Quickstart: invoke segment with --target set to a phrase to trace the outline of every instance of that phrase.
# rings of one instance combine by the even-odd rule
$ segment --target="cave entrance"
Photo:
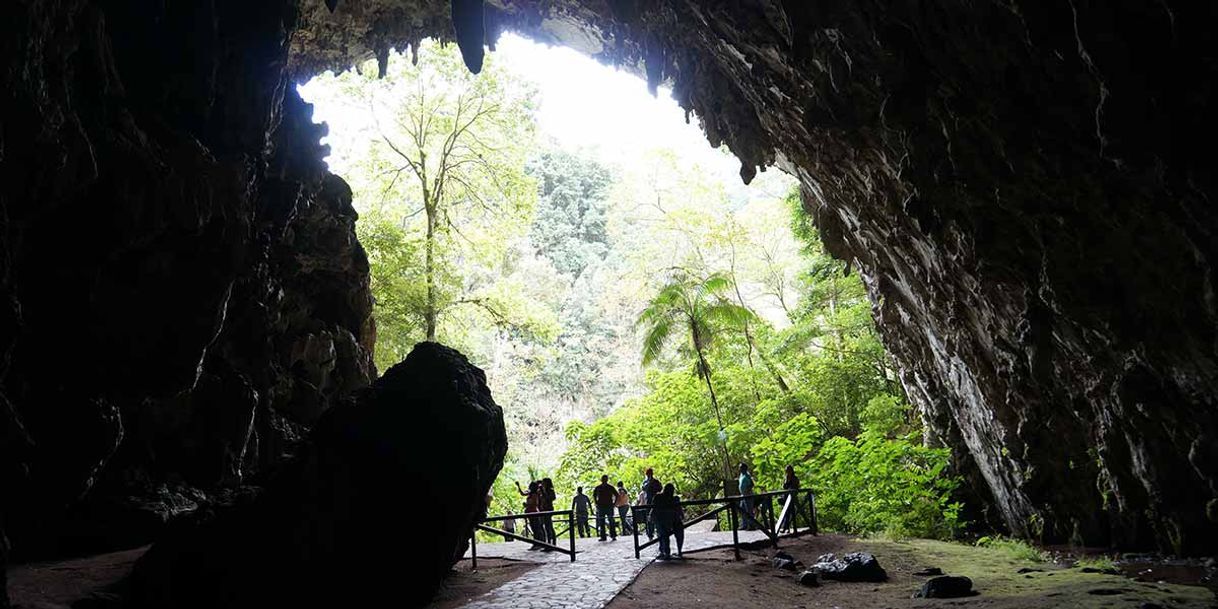
[[[456,47],[425,41],[409,54],[390,53],[340,75],[322,74],[299,88],[314,108],[314,120],[328,123],[329,166],[351,186],[359,236],[369,255],[377,328],[376,363],[382,372],[405,357],[417,342],[430,339],[457,347],[486,372],[494,397],[504,407],[511,451],[495,491],[495,512],[520,511],[514,482],[553,477],[563,498],[595,485],[601,470],[635,488],[644,468],[653,465],[689,496],[716,496],[741,460],[754,462],[762,487],[780,488],[787,463],[810,475],[812,449],[827,437],[857,438],[869,403],[897,429],[913,419],[875,331],[863,284],[827,255],[798,199],[796,180],[779,171],[762,172],[746,186],[740,179],[739,162],[728,151],[710,148],[696,118],[686,115],[663,86],[652,94],[641,77],[608,67],[570,49],[545,46],[510,34],[504,35],[478,75],[469,74]]]

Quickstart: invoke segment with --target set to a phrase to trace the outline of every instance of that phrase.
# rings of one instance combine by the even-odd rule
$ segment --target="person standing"
[[[621,531],[625,534],[629,532],[633,534],[633,526],[629,519],[630,505],[630,498],[623,482],[619,480],[617,484],[617,499],[615,504],[621,524]]]
[[[580,537],[590,537],[589,522],[588,524],[591,501],[588,496],[584,494],[582,486],[577,487],[577,492],[573,499],[572,507],[575,517],[577,529],[577,535]]]
[[[613,486],[609,484],[607,475],[602,475],[600,484],[594,489],[593,498],[596,504],[597,518],[597,529],[600,541],[606,541],[606,526],[612,539],[616,541],[616,527],[613,512],[614,506],[617,501],[617,493]]]
[[[663,487],[662,491],[654,497],[652,502],[653,506],[651,519],[659,536],[659,559],[666,560],[672,558],[670,538],[680,526],[678,500],[675,494],[675,486],[670,483]],[[680,553],[680,546],[683,541],[683,535],[679,538],[678,553]]]
[[[754,498],[752,497],[754,490],[754,482],[746,464],[742,462],[739,466],[738,491],[741,496],[740,507],[743,516],[742,523],[746,530],[753,530],[762,528],[757,522],[754,516],[753,510],[754,506]]]
[[[787,465],[785,471],[785,477],[783,485],[783,489],[792,492],[784,502],[784,505],[789,505],[793,508],[788,510],[779,528],[784,531],[788,529],[798,510],[794,509],[797,504],[798,500],[796,491],[800,490],[800,482],[796,475],[792,465]]]
[[[669,485],[674,487],[674,497],[675,505],[673,525],[673,534],[675,538],[677,547],[676,558],[683,558],[684,526],[684,520],[685,516],[680,496],[675,495],[675,485]]]
[[[640,505],[648,505],[652,504],[654,499],[662,490],[662,483],[654,477],[654,473],[652,468],[645,469],[645,476],[641,485],[640,496]],[[646,525],[646,532],[649,539],[653,538],[655,534],[655,526],[650,514],[650,510],[646,510],[644,514]]]
[[[513,534],[516,532],[515,527],[515,518],[508,518],[503,521],[503,529],[506,533]],[[509,535],[504,535],[504,542],[510,542],[514,539]],[[508,516],[514,516],[514,513],[509,509],[505,515]]]
[[[555,510],[556,493],[551,479],[547,477],[541,481],[541,510],[544,512],[551,512]],[[557,539],[556,533],[553,524],[553,514],[544,514],[542,517],[542,522],[545,534],[545,539],[552,545],[556,545]],[[548,547],[545,551],[549,551]]]
[[[517,481],[516,486],[521,495],[525,497],[525,512],[528,526],[535,542],[528,550],[546,549],[544,545],[536,542],[545,540],[544,526],[541,517],[535,515],[540,511],[541,500],[540,483],[535,481],[530,484],[526,492]]]

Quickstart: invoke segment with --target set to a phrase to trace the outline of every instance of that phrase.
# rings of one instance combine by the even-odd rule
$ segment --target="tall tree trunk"
[[[700,347],[696,348],[700,373],[707,386],[710,399],[717,421],[721,437],[720,443],[723,455],[724,475],[725,480],[729,479],[731,470],[730,465],[730,457],[726,444],[725,429],[719,406],[717,402],[717,398],[713,388],[709,366]]]
[[[776,364],[763,352],[761,348],[754,345],[752,335],[745,334],[753,349],[755,349],[764,366],[770,373],[773,377],[777,385],[784,394],[788,394],[791,392],[789,387],[782,375]]]
[[[426,189],[424,189],[424,204],[427,220],[425,244],[425,266],[426,302],[424,314],[426,341],[436,342],[437,320],[437,300],[435,275],[434,245],[437,210],[426,194]]]

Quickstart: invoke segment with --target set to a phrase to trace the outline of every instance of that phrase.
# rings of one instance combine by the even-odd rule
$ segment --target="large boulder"
[[[502,411],[493,400],[482,372],[457,351],[434,343],[420,343],[406,359],[353,399],[324,413],[298,457],[273,478],[265,493],[254,502],[181,524],[139,561],[131,579],[131,603],[133,607],[232,608],[279,606],[369,606],[390,601],[399,606],[424,605],[462,552],[489,488],[501,467],[507,447]]]
[[[883,582],[887,580],[887,574],[872,554],[863,552],[854,552],[837,558],[832,554],[822,555],[810,570],[818,573],[822,579],[846,582]]]

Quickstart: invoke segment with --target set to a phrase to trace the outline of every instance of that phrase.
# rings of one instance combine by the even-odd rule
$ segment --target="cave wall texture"
[[[486,5],[485,33],[465,0],[340,0],[293,0],[182,2],[143,0],[16,0],[0,5],[0,229],[0,460],[4,527],[19,552],[53,545],[74,504],[155,489],[158,516],[196,500],[181,488],[231,488],[277,463],[325,409],[375,376],[369,355],[374,338],[366,259],[354,236],[350,192],[320,161],[325,153],[291,82],[431,37],[493,40],[503,29],[566,45],[672,85],[676,99],[699,118],[712,145],[726,144],[742,161],[742,179],[773,162],[797,175],[829,249],[864,276],[884,336],[933,440],[954,447],[959,467],[1006,528],[1029,537],[1195,552],[1218,546],[1218,342],[1214,293],[1213,116],[1218,8],[1207,2],[1159,0],[1033,2],[1012,0],[497,0]]]

